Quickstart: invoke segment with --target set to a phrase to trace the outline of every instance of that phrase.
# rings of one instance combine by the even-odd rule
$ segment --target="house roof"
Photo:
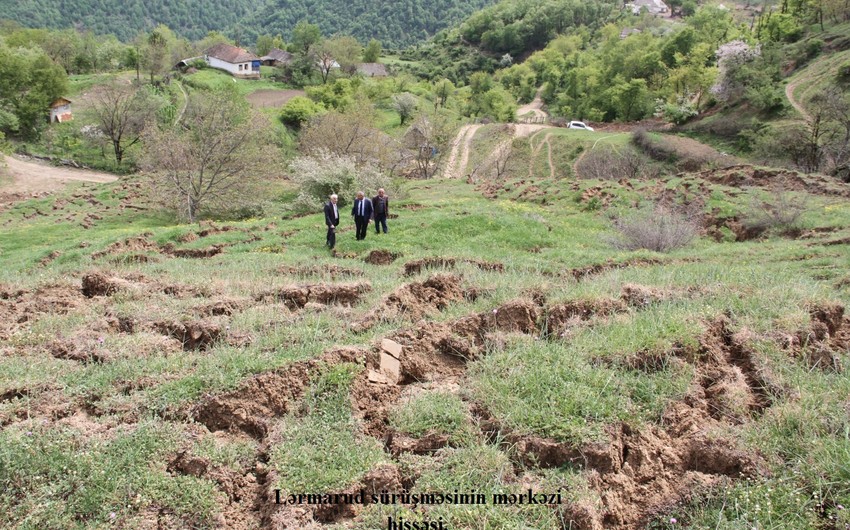
[[[60,97],[51,103],[50,108],[54,108],[66,105],[72,103],[72,101],[62,97]]]
[[[361,73],[367,76],[378,77],[384,77],[389,75],[385,65],[380,63],[359,63],[356,67],[358,73]]]
[[[637,34],[641,33],[641,30],[636,28],[625,28],[621,31],[620,35],[620,39],[624,39],[633,34]]]
[[[293,57],[291,53],[277,48],[274,48],[269,51],[267,55],[261,57],[261,60],[273,60],[278,62],[285,63],[291,62]]]
[[[222,43],[214,46],[205,51],[205,55],[230,63],[238,63],[259,60],[257,56],[247,50],[227,44]]]

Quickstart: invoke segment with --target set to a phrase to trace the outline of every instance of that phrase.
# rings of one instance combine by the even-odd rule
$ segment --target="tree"
[[[326,42],[322,42],[311,47],[308,57],[314,58],[319,68],[323,85],[327,82],[330,73],[334,68],[339,66],[334,57],[333,50],[333,46],[329,46]]]
[[[382,46],[381,42],[373,38],[369,42],[363,52],[363,62],[370,63],[374,63],[378,61],[382,53]]]
[[[345,73],[352,74],[355,72],[356,65],[360,58],[362,50],[360,43],[353,36],[336,36],[326,40],[323,47],[328,51],[332,58],[342,69]]]
[[[17,132],[25,138],[35,138],[46,122],[49,106],[53,101],[64,94],[68,89],[67,75],[63,69],[39,49],[30,49],[20,48],[13,50],[5,46],[0,38],[0,109],[15,116],[15,121],[7,117],[5,129],[8,133]]]
[[[445,107],[446,103],[448,99],[453,93],[455,89],[455,85],[451,81],[447,79],[443,79],[436,84],[434,89],[434,93],[437,99],[438,105]]]
[[[164,70],[164,64],[168,49],[168,42],[164,33],[160,28],[156,28],[145,38],[145,45],[142,55],[142,63],[144,67],[149,73],[151,83],[153,83],[155,75],[159,75]]]
[[[94,95],[92,109],[96,116],[101,129],[113,146],[113,151],[117,164],[122,164],[126,150],[140,141],[146,122],[152,118],[158,108],[157,102],[146,87],[138,88],[132,85],[118,81],[113,82],[100,88]]]
[[[267,35],[262,35],[257,38],[255,46],[255,51],[258,56],[264,56],[268,54],[270,50],[274,47],[274,40],[271,36]]]
[[[146,129],[143,147],[142,168],[151,174],[164,193],[190,222],[194,222],[203,209],[218,206],[230,208],[250,202],[257,196],[255,188],[275,167],[270,161],[275,156],[269,154],[270,129],[262,115],[253,113],[229,91],[223,90],[209,94],[193,94],[183,119],[178,126],[164,129],[152,126]]]
[[[305,127],[300,136],[300,151],[308,155],[323,152],[353,157],[357,165],[371,165],[386,173],[391,173],[402,159],[400,146],[392,137],[374,127],[374,110],[368,102],[352,106],[352,110],[343,113],[334,110],[314,119]]]
[[[452,137],[453,129],[450,123],[445,118],[438,116],[431,118],[422,115],[416,119],[405,136],[404,140],[405,146],[409,151],[409,157],[415,165],[415,171],[419,177],[425,179],[433,177],[437,170],[443,154],[447,149]]]
[[[391,102],[392,109],[398,113],[400,117],[400,125],[403,125],[405,121],[411,117],[416,110],[417,102],[416,97],[407,92],[400,94],[392,95],[392,104]]]
[[[296,50],[303,55],[307,55],[311,48],[320,42],[322,38],[321,30],[317,25],[311,24],[304,19],[296,24],[292,31],[292,42]]]
[[[338,194],[340,207],[344,207],[347,201],[359,190],[384,188],[387,192],[397,196],[392,186],[392,180],[369,165],[358,165],[353,156],[341,155],[321,150],[310,155],[300,156],[294,159],[290,166],[290,177],[300,187],[300,193],[294,204],[296,209],[306,211],[315,211],[320,208],[323,201],[332,193]]]

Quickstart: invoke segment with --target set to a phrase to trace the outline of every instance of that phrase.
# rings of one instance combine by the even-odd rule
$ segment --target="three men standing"
[[[380,234],[381,226],[385,235],[387,232],[388,202],[388,198],[385,194],[385,190],[382,188],[378,190],[378,194],[372,200],[376,233]]]
[[[371,200],[365,197],[363,192],[359,191],[358,193],[352,209],[352,214],[354,217],[356,229],[356,237],[357,241],[365,239],[368,225],[373,213],[373,205]]]
[[[329,196],[329,202],[325,203],[324,207],[325,221],[328,229],[326,243],[330,249],[334,249],[336,240],[335,229],[340,223],[339,213],[337,205],[338,197],[335,193]]]

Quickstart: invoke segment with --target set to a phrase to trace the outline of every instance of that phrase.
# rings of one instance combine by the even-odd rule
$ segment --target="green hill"
[[[77,27],[90,29],[99,34],[114,34],[122,40],[129,40],[142,30],[148,30],[163,23],[190,40],[200,39],[213,29],[249,43],[260,34],[281,34],[286,37],[297,22],[303,19],[319,25],[325,35],[340,33],[355,35],[363,43],[375,37],[387,46],[402,47],[427,39],[442,29],[458,23],[475,11],[489,4],[492,0],[439,0],[431,2],[420,0],[395,0],[384,2],[354,1],[280,0],[191,0],[175,3],[162,0],[120,2],[116,0],[93,2],[86,0],[31,0],[20,2],[0,1],[0,16],[34,28],[54,28]]]

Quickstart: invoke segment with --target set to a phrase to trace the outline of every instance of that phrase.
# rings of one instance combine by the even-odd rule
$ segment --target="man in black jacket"
[[[372,216],[373,210],[372,203],[370,199],[364,197],[364,193],[360,190],[358,193],[352,209],[352,214],[354,217],[356,228],[356,239],[361,240],[365,239],[367,231],[368,224]]]
[[[325,220],[327,227],[327,235],[326,244],[330,249],[334,249],[336,240],[335,233],[335,228],[339,225],[340,219],[337,204],[338,197],[335,193],[329,196],[329,202],[325,203],[324,208]]]
[[[378,195],[373,198],[372,200],[376,233],[380,234],[381,226],[385,234],[387,233],[388,199],[383,188],[378,190]]]

